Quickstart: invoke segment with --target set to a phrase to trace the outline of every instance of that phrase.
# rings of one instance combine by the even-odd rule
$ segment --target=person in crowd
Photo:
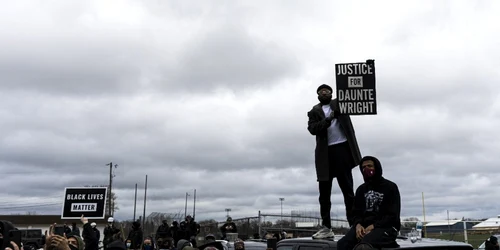
[[[67,225],[67,221],[66,223],[65,221],[63,226],[64,228],[64,234],[67,235],[71,235],[72,231],[72,229]]]
[[[140,224],[138,221],[134,221],[132,225],[132,230],[130,231],[127,239],[131,241],[131,248],[129,249],[141,249],[141,245],[143,241],[143,232]]]
[[[91,225],[88,223],[88,219],[82,215],[81,217],[81,221],[83,224],[83,238],[85,245],[85,250],[98,250],[99,246],[99,241]]]
[[[216,238],[214,234],[207,234],[205,237],[205,243],[215,242],[216,240]]]
[[[282,230],[281,235],[281,239],[286,239],[288,235],[286,231],[284,230]]]
[[[187,236],[192,245],[192,247],[197,248],[196,237],[200,230],[200,225],[195,222],[193,217],[191,215],[187,215],[185,219],[186,225]]]
[[[181,239],[176,246],[176,250],[190,250],[194,249],[192,245],[189,241],[185,239]]]
[[[73,222],[72,224],[71,233],[72,235],[76,235],[81,237],[80,230],[77,225],[76,222]]]
[[[70,235],[67,239],[69,246],[71,250],[84,250],[84,241],[79,236],[75,235]]]
[[[172,237],[168,237],[164,238],[159,238],[156,245],[158,250],[172,249],[174,248],[173,239]]]
[[[498,238],[494,236],[490,236],[490,237],[485,243],[485,250],[499,250],[499,245]]]
[[[169,236],[171,236],[170,233],[170,228],[167,220],[163,220],[161,225],[158,228],[156,232],[156,236],[155,236],[158,241],[158,238],[165,238]]]
[[[237,250],[245,250],[245,245],[243,240],[239,239],[237,239],[236,241],[235,239],[234,245],[234,249]]]
[[[359,243],[369,244],[375,248],[392,247],[397,247],[396,239],[401,225],[400,215],[401,205],[401,200],[398,186],[393,182],[384,178],[380,161],[376,158],[372,156],[365,156],[360,162],[360,170],[363,176],[364,182],[356,191],[353,213],[353,218],[354,226],[350,228],[346,235],[337,242],[337,250],[351,250]]]
[[[100,232],[96,226],[98,225],[94,222],[93,223],[92,221],[91,226],[94,232],[96,237],[98,240],[99,242],[100,238]]]
[[[226,239],[227,237],[226,233],[237,233],[237,228],[236,224],[232,221],[232,218],[228,216],[225,223],[220,227],[220,230],[222,234],[222,239]]]
[[[153,241],[152,237],[147,236],[146,238],[145,236],[142,246],[142,250],[152,250],[156,249],[155,245]]]
[[[319,187],[319,195],[320,213],[322,220],[322,228],[312,236],[317,239],[326,238],[333,238],[334,234],[331,228],[331,199],[332,181],[336,178],[343,195],[346,215],[350,227],[353,223],[353,218],[352,209],[354,201],[354,195],[352,169],[357,166],[361,158],[361,154],[358,145],[353,126],[349,115],[341,114],[337,99],[332,100],[332,95],[333,89],[324,83],[317,88],[318,99],[320,103],[315,105],[308,113],[308,130],[312,135],[316,136],[315,161],[316,174]]]
[[[108,220],[108,225],[105,227],[104,232],[104,237],[103,242],[104,248],[105,250],[107,249],[107,245],[115,239],[112,237],[121,231],[119,229],[115,227],[114,223],[114,219],[113,217],[109,217]]]
[[[173,246],[176,246],[178,242],[181,238],[180,239],[179,227],[179,223],[177,221],[173,221],[169,231],[170,231],[170,235],[172,235],[173,241]]]

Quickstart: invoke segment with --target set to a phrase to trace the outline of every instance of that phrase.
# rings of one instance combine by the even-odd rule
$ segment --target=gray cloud
[[[387,5],[367,2],[365,8],[346,3],[304,4],[300,2],[246,4],[231,2],[214,6],[209,3],[192,4],[182,1],[147,3],[124,2],[119,10],[97,1],[83,4],[33,6],[25,9],[17,2],[0,11],[0,34],[5,50],[0,51],[0,171],[5,178],[0,187],[9,191],[1,195],[0,212],[9,213],[36,211],[40,213],[59,213],[64,187],[108,184],[108,162],[116,162],[114,185],[120,209],[115,216],[121,219],[131,219],[135,184],[139,185],[138,210],[142,209],[144,178],[148,175],[148,211],[183,213],[186,192],[190,193],[188,208],[192,212],[193,189],[197,190],[197,219],[224,219],[226,208],[231,208],[233,217],[256,216],[259,210],[277,215],[280,211],[279,197],[285,197],[284,212],[295,210],[318,211],[317,188],[313,158],[315,139],[307,130],[307,112],[317,101],[314,91],[322,82],[334,85],[334,63],[376,58],[379,114],[375,116],[352,117],[362,153],[378,156],[384,165],[384,175],[398,184],[402,195],[402,216],[422,216],[421,195],[425,195],[427,219],[444,219],[448,210],[452,216],[482,218],[496,215],[496,208],[486,202],[500,197],[489,191],[497,178],[495,156],[499,150],[497,127],[500,122],[496,40],[494,36],[500,29],[496,16],[499,7],[496,2],[480,5],[463,2],[390,3],[400,11],[387,14]],[[333,190],[333,212],[343,218],[342,197],[335,182]],[[362,183],[359,170],[354,168],[355,187]]]

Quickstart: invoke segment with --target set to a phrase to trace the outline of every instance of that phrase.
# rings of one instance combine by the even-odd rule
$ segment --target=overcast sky
[[[335,88],[334,67],[336,63],[360,62],[373,57],[376,65],[378,116],[351,116],[362,154],[377,156],[383,164],[384,176],[398,184],[402,197],[402,218],[416,216],[423,219],[422,192],[425,196],[426,220],[437,220],[458,217],[486,218],[498,215],[500,195],[496,188],[499,180],[500,122],[500,1],[488,1],[218,1],[5,1],[0,11],[0,166],[1,177],[0,213],[23,213],[30,211],[47,214],[60,214],[64,187],[108,184],[109,162],[118,164],[113,185],[120,209],[114,217],[131,220],[133,213],[134,185],[139,184],[138,214],[142,214],[145,174],[149,176],[147,212],[184,213],[185,193],[189,192],[188,212],[193,213],[193,190],[197,189],[196,220],[209,219],[223,220],[229,207],[233,218],[256,216],[258,212],[279,214],[282,196],[284,214],[294,210],[319,211],[318,191],[314,166],[315,139],[307,130],[307,113],[317,102],[316,88],[323,83]],[[332,212],[344,217],[341,193],[335,181]],[[363,181],[357,167],[353,172],[356,189]]]

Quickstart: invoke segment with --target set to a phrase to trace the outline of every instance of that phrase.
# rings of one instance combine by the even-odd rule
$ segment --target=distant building
[[[500,230],[500,215],[499,215],[496,217],[490,218],[474,226],[473,225],[473,230],[482,230],[495,231]]]
[[[462,231],[464,230],[464,221],[460,220],[444,220],[442,221],[437,221],[429,222],[425,224],[425,231],[428,233],[444,233]],[[465,221],[465,227],[466,229],[470,229],[473,227],[474,223],[472,222]]]

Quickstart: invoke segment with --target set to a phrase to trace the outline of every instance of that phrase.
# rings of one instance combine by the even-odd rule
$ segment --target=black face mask
[[[69,244],[69,248],[72,250],[79,250],[78,247],[77,247],[73,245]]]
[[[326,105],[330,104],[331,100],[332,100],[332,96],[330,95],[324,96],[326,95],[320,95],[319,94],[318,99],[322,105]]]

